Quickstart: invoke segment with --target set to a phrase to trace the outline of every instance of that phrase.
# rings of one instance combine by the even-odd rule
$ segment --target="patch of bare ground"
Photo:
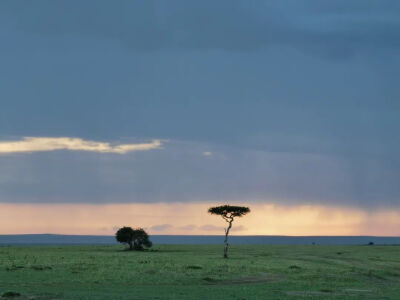
[[[304,297],[315,296],[343,296],[346,294],[336,293],[333,291],[326,289],[328,290],[312,291],[287,291],[286,294],[290,296],[300,296]],[[346,289],[342,290],[347,293],[367,293],[371,292],[371,290],[365,289],[351,288]]]
[[[350,292],[361,293],[365,293],[372,292],[371,290],[365,289],[349,288],[347,289],[346,289],[343,291]]]
[[[19,294],[21,293],[13,292],[6,292],[0,296],[0,300],[3,299],[23,300],[56,300],[60,298],[57,298],[49,296],[38,296],[30,295],[30,296]]]
[[[207,283],[205,284],[216,285],[227,285],[248,284],[259,284],[279,281],[282,279],[278,276],[264,273],[262,273],[252,276],[229,279],[225,280],[215,279],[208,277],[203,278],[203,280]]]
[[[306,297],[313,296],[330,296],[334,295],[334,294],[330,292],[316,291],[287,291],[286,294],[290,296],[302,296]]]

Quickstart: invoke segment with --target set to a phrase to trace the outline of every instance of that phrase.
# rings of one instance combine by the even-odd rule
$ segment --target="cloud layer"
[[[28,31],[47,36],[81,36],[85,39],[108,39],[119,43],[131,50],[141,52],[157,51],[166,48],[191,50],[204,49],[221,49],[231,51],[245,52],[268,48],[274,45],[288,45],[297,49],[322,56],[335,57],[348,57],[357,52],[375,51],[381,49],[394,52],[400,48],[399,37],[400,24],[398,14],[400,7],[397,1],[387,1],[383,4],[369,1],[353,0],[351,5],[345,0],[332,2],[326,1],[287,1],[283,2],[211,1],[192,2],[184,1],[162,2],[164,1],[120,1],[112,5],[107,1],[96,1],[96,5],[74,1],[44,1],[41,8],[36,3],[6,2],[1,4],[1,10],[13,16],[13,25],[22,31]]]
[[[84,151],[104,153],[111,153],[124,154],[135,151],[146,151],[161,148],[162,145],[160,140],[154,140],[149,143],[126,144],[112,145],[107,142],[99,142],[81,139],[82,138],[56,137],[55,138],[49,137],[26,137],[21,140],[15,141],[0,141],[0,154],[20,153],[27,152],[37,152],[61,150],[78,151]]]
[[[368,155],[346,156],[330,154],[260,151],[237,149],[218,145],[168,140],[161,151],[139,151],[132,155],[95,155],[87,151],[61,151],[39,152],[29,155],[0,155],[0,202],[19,203],[136,203],[221,201],[251,202],[256,203],[269,202],[283,204],[337,204],[363,208],[392,207],[400,207],[400,188],[398,181],[400,170],[396,161],[386,157]],[[203,156],[204,149],[212,152],[213,156]]]

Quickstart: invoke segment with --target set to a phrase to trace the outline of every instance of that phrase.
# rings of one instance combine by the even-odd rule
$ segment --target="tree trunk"
[[[129,245],[130,250],[133,250],[132,240],[131,242],[130,240]]]
[[[228,258],[228,249],[229,245],[228,242],[228,238],[229,232],[232,226],[232,222],[234,220],[231,220],[230,222],[229,220],[229,225],[225,231],[224,249],[224,258]]]

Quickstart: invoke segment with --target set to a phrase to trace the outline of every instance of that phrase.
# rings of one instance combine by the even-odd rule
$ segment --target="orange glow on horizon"
[[[157,203],[153,204],[104,204],[100,205],[88,204],[0,204],[0,234],[18,234],[39,233],[111,235],[115,233],[116,229],[122,226],[143,227],[152,234],[218,235],[222,235],[225,224],[222,218],[208,214],[207,209],[216,203]],[[252,209],[250,214],[235,220],[233,226],[232,235],[362,235],[397,236],[400,232],[400,211],[385,211],[369,212],[357,209],[329,206],[260,204],[252,203],[247,205]]]

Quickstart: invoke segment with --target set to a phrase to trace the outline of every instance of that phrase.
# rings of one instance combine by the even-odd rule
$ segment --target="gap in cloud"
[[[60,137],[24,137],[23,139],[11,141],[0,141],[0,154],[23,153],[61,150],[76,151],[86,151],[104,153],[111,153],[124,154],[135,151],[144,151],[162,148],[162,144],[160,140],[153,140],[147,143],[140,143],[120,144],[112,145],[107,142],[102,142],[80,139],[82,138]]]
[[[46,233],[67,234],[114,235],[117,229],[124,226],[141,227],[147,230],[151,234],[194,235],[223,235],[227,224],[221,217],[208,214],[207,209],[217,203],[186,203],[120,204],[103,204],[99,205],[87,204],[0,204],[0,234]],[[236,218],[233,224],[232,235],[293,235],[297,236],[314,235],[361,235],[394,236],[399,235],[400,219],[400,210],[390,210],[384,209],[371,212],[357,208],[323,205],[281,205],[270,203],[265,204],[255,203],[241,203],[251,207],[251,213],[241,218]]]

